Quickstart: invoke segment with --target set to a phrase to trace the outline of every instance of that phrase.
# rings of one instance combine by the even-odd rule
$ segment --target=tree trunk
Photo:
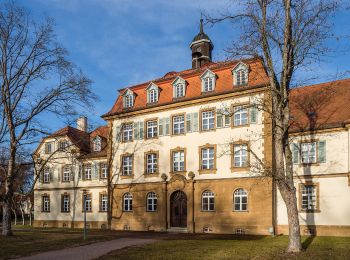
[[[11,203],[8,203],[6,200],[3,204],[3,211],[2,228],[2,235],[5,236],[10,236],[12,235],[11,220]]]
[[[24,227],[25,223],[24,212],[22,205],[20,205],[21,214],[22,218],[22,224]]]

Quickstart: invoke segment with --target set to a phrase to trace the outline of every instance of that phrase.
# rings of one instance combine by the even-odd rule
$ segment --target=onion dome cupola
[[[192,51],[192,68],[199,68],[205,64],[211,62],[213,45],[208,35],[204,33],[203,28],[203,19],[200,19],[200,32],[194,37],[190,46],[190,47]]]

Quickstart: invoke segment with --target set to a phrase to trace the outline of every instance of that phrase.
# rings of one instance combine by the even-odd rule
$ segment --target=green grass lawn
[[[288,237],[284,236],[274,237],[231,237],[226,236],[222,237],[209,236],[207,237],[200,237],[196,239],[172,240],[167,240],[140,247],[131,247],[115,251],[99,259],[194,259],[260,259],[350,259],[350,238],[330,237],[317,237],[311,238],[303,237],[303,242],[304,250],[299,256],[284,253],[288,243]]]

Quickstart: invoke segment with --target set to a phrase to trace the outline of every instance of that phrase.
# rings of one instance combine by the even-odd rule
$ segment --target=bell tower
[[[192,68],[199,68],[205,64],[211,62],[213,45],[209,37],[204,33],[203,28],[203,20],[201,17],[200,22],[200,31],[193,39],[191,43],[190,47],[192,51]]]

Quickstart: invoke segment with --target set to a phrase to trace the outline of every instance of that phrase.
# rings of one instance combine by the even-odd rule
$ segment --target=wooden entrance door
[[[186,194],[182,191],[175,191],[171,196],[170,200],[171,214],[171,226],[174,227],[187,227],[187,199]]]

